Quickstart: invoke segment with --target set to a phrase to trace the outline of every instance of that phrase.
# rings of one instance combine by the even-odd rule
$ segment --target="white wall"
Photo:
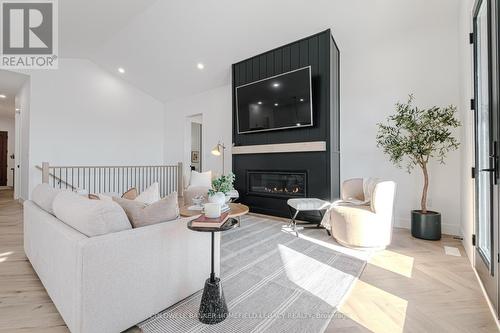
[[[232,138],[231,93],[231,86],[224,86],[203,93],[174,101],[165,104],[166,119],[165,126],[165,162],[169,164],[174,164],[180,161],[184,163],[186,172],[190,162],[190,144],[185,143],[186,134],[190,127],[190,123],[187,119],[193,115],[202,114],[202,121],[203,125],[202,134],[202,168],[204,171],[211,170],[217,173],[221,173],[222,169],[222,158],[211,155],[211,149],[220,141],[226,145],[225,171],[231,170],[231,162],[230,154]]]
[[[141,91],[102,69],[90,61],[77,59],[60,59],[58,70],[31,71],[30,136],[30,189],[41,181],[41,172],[34,167],[46,161],[53,165],[154,165],[163,163],[164,132],[164,111],[163,104]]]
[[[422,177],[418,169],[411,175],[393,166],[375,143],[376,125],[393,112],[396,101],[405,101],[409,93],[414,93],[417,105],[421,107],[452,104],[463,107],[459,92],[458,24],[460,3],[456,1],[440,1],[431,3],[413,2],[411,7],[403,4],[380,10],[368,12],[370,6],[360,7],[356,10],[348,10],[350,3],[346,3],[344,11],[349,11],[349,20],[338,18],[332,13],[331,29],[341,51],[341,179],[363,176],[374,176],[392,179],[398,183],[398,199],[396,205],[396,222],[398,226],[409,227],[410,210],[419,208],[422,182]],[[225,86],[201,94],[165,104],[170,131],[167,135],[167,150],[173,156],[183,155],[172,144],[175,140],[175,132],[181,123],[179,118],[192,113],[204,112],[204,119],[210,119],[212,123],[203,122],[206,134],[205,145],[213,145],[219,136],[224,136],[226,143],[231,141],[231,101],[230,86]],[[460,228],[460,152],[456,151],[450,154],[445,167],[433,162],[430,166],[430,179],[429,208],[442,212],[443,233],[460,234]],[[211,156],[205,156],[210,168],[217,165]]]
[[[375,143],[376,123],[385,121],[386,117],[394,111],[394,102],[406,100],[408,93],[415,93],[417,106],[424,107],[453,104],[460,107],[458,65],[458,24],[459,2],[440,1],[431,6],[422,2],[421,8],[413,8],[414,12],[409,14],[405,8],[393,8],[384,15],[379,14],[377,19],[384,23],[363,27],[364,33],[360,35],[358,27],[350,37],[335,32],[346,30],[333,28],[334,37],[337,37],[341,54],[341,178],[345,179],[358,176],[374,176],[392,179],[398,183],[398,194],[396,206],[396,223],[400,226],[409,226],[410,210],[419,209],[422,181],[422,175],[418,168],[410,175],[392,165]],[[443,233],[460,234],[460,151],[449,154],[446,167],[431,162],[430,171],[429,209],[442,212]]]
[[[14,160],[10,158],[10,154],[11,155],[15,153],[15,122],[13,117],[0,117],[0,131],[4,131],[8,132],[8,141],[7,164],[7,186],[13,186],[13,175],[11,169],[14,168]],[[13,115],[15,110],[12,110]]]

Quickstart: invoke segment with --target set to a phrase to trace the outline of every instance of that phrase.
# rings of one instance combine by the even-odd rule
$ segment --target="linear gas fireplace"
[[[255,171],[247,170],[247,183],[248,185],[247,194],[277,197],[305,197],[306,195],[307,173],[304,171],[294,172],[284,171],[286,172],[274,171]]]

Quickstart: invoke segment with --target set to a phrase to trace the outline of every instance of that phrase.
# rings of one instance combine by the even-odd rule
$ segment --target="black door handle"
[[[488,168],[486,169],[482,169],[479,171],[486,172],[495,172],[495,169],[493,168]]]
[[[499,174],[498,175],[499,170],[498,159],[498,143],[497,141],[493,141],[493,151],[491,155],[493,155],[491,157],[493,161],[493,181],[496,186],[498,184],[498,180]]]

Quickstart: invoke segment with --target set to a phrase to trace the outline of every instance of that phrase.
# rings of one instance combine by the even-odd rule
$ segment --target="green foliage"
[[[378,124],[378,132],[376,138],[377,146],[382,148],[396,166],[401,167],[405,164],[409,174],[417,164],[422,170],[424,181],[421,200],[421,213],[427,214],[427,193],[429,185],[429,179],[427,165],[431,157],[437,159],[443,164],[447,153],[459,147],[459,141],[452,135],[452,130],[460,126],[460,122],[456,118],[456,107],[452,105],[442,108],[435,106],[428,109],[420,109],[412,104],[414,99],[413,95],[409,95],[407,103],[397,103],[395,113],[387,118],[388,125]]]
[[[409,173],[411,172],[415,165],[425,168],[430,158],[435,158],[443,164],[447,153],[458,148],[459,144],[458,140],[453,136],[452,129],[459,127],[460,123],[456,118],[456,107],[452,105],[443,108],[435,106],[428,109],[420,109],[412,104],[414,100],[413,95],[409,95],[407,103],[397,103],[395,113],[387,118],[388,125],[378,124],[378,132],[376,138],[378,147],[382,147],[383,151],[388,155],[390,159],[396,166],[401,167],[404,163]]]
[[[233,184],[235,179],[235,175],[232,173],[227,174],[229,175],[223,175],[216,179],[212,180],[212,188],[208,191],[209,195],[213,195],[217,192],[222,192],[225,194],[234,189]]]

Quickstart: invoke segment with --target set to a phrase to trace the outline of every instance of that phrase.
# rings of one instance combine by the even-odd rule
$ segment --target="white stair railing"
[[[42,172],[42,182],[57,188],[75,191],[84,191],[90,193],[116,193],[120,195],[132,188],[136,188],[139,193],[143,191],[153,183],[158,182],[160,190],[160,195],[163,197],[173,192],[177,192],[182,198],[183,186],[183,166],[181,161],[176,165],[134,166],[51,166],[48,162],[44,162],[41,167],[37,166]]]

